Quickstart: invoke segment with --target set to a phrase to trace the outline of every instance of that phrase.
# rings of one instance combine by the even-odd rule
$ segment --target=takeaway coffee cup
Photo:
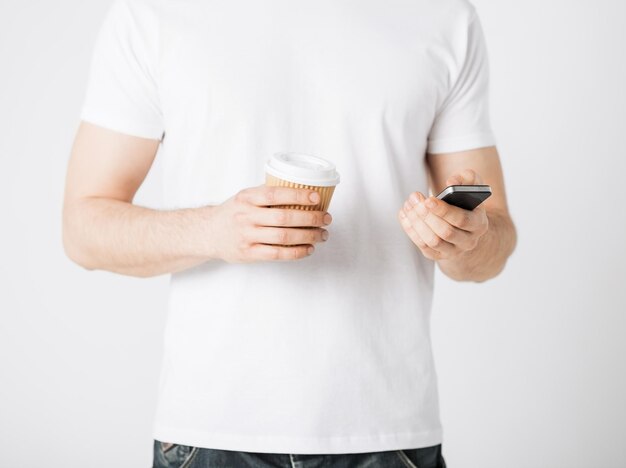
[[[336,186],[339,182],[340,178],[333,163],[322,158],[302,153],[290,152],[276,152],[267,162],[265,166],[266,176],[266,186],[279,186],[311,189],[317,191],[320,195],[320,203],[316,205],[305,206],[301,205],[282,205],[278,207],[314,211],[318,210],[327,211]]]

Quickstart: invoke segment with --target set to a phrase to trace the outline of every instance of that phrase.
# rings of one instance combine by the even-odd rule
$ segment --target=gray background
[[[624,180],[625,176],[626,72],[626,6],[622,0],[528,0],[524,2],[475,0],[488,42],[491,65],[492,117],[505,172],[511,209],[519,230],[519,245],[503,276],[484,284],[459,284],[438,274],[432,324],[444,427],[444,454],[452,468],[569,468],[626,466],[625,341],[626,321]],[[65,258],[61,244],[61,205],[66,164],[78,120],[94,38],[110,1],[0,0],[0,252],[0,465],[10,467],[148,467],[151,462],[151,425],[155,407],[168,278],[137,279],[100,272],[88,273]],[[143,205],[160,206],[158,161],[136,200]]]

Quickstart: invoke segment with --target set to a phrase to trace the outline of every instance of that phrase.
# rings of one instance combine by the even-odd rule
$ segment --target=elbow
[[[148,278],[163,274],[148,267],[115,263],[98,242],[97,233],[94,229],[92,211],[89,205],[78,201],[64,204],[62,219],[62,247],[67,258],[77,265],[88,271],[100,270],[141,278]]]
[[[62,234],[62,244],[64,252],[67,258],[79,266],[89,271],[95,270],[96,266],[88,254],[87,250],[81,241],[78,227],[81,223],[75,210],[65,206],[63,211]]]
[[[85,270],[92,271],[96,269],[88,260],[86,256],[82,253],[80,248],[73,242],[69,239],[67,235],[64,230],[63,237],[63,246],[64,252],[67,258],[77,265],[85,269]]]
[[[512,220],[510,220],[510,246],[507,258],[508,259],[512,254],[514,252],[517,245],[518,240],[518,236],[516,227]]]

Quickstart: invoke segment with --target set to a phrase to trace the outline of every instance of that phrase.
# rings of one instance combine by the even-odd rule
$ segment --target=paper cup
[[[316,190],[320,195],[320,203],[316,205],[280,205],[275,207],[296,209],[310,211],[327,211],[336,186],[339,182],[340,178],[333,163],[322,158],[302,153],[287,152],[275,153],[265,166],[267,186],[280,186]]]

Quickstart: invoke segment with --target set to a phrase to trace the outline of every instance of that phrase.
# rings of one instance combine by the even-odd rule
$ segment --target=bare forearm
[[[442,259],[438,261],[439,266],[443,273],[453,279],[460,281],[470,281],[481,282],[497,276],[503,269],[508,258],[514,250],[516,242],[516,233],[515,228],[509,216],[498,212],[486,213],[489,220],[489,227],[486,233],[480,238],[476,247],[456,258],[447,260]]]
[[[197,265],[209,259],[208,249],[211,207],[165,211],[151,209],[116,200],[101,198],[84,198],[66,207],[64,213],[64,229],[63,236],[66,252],[73,261],[90,270],[97,269],[135,276],[145,277],[180,271]]]

